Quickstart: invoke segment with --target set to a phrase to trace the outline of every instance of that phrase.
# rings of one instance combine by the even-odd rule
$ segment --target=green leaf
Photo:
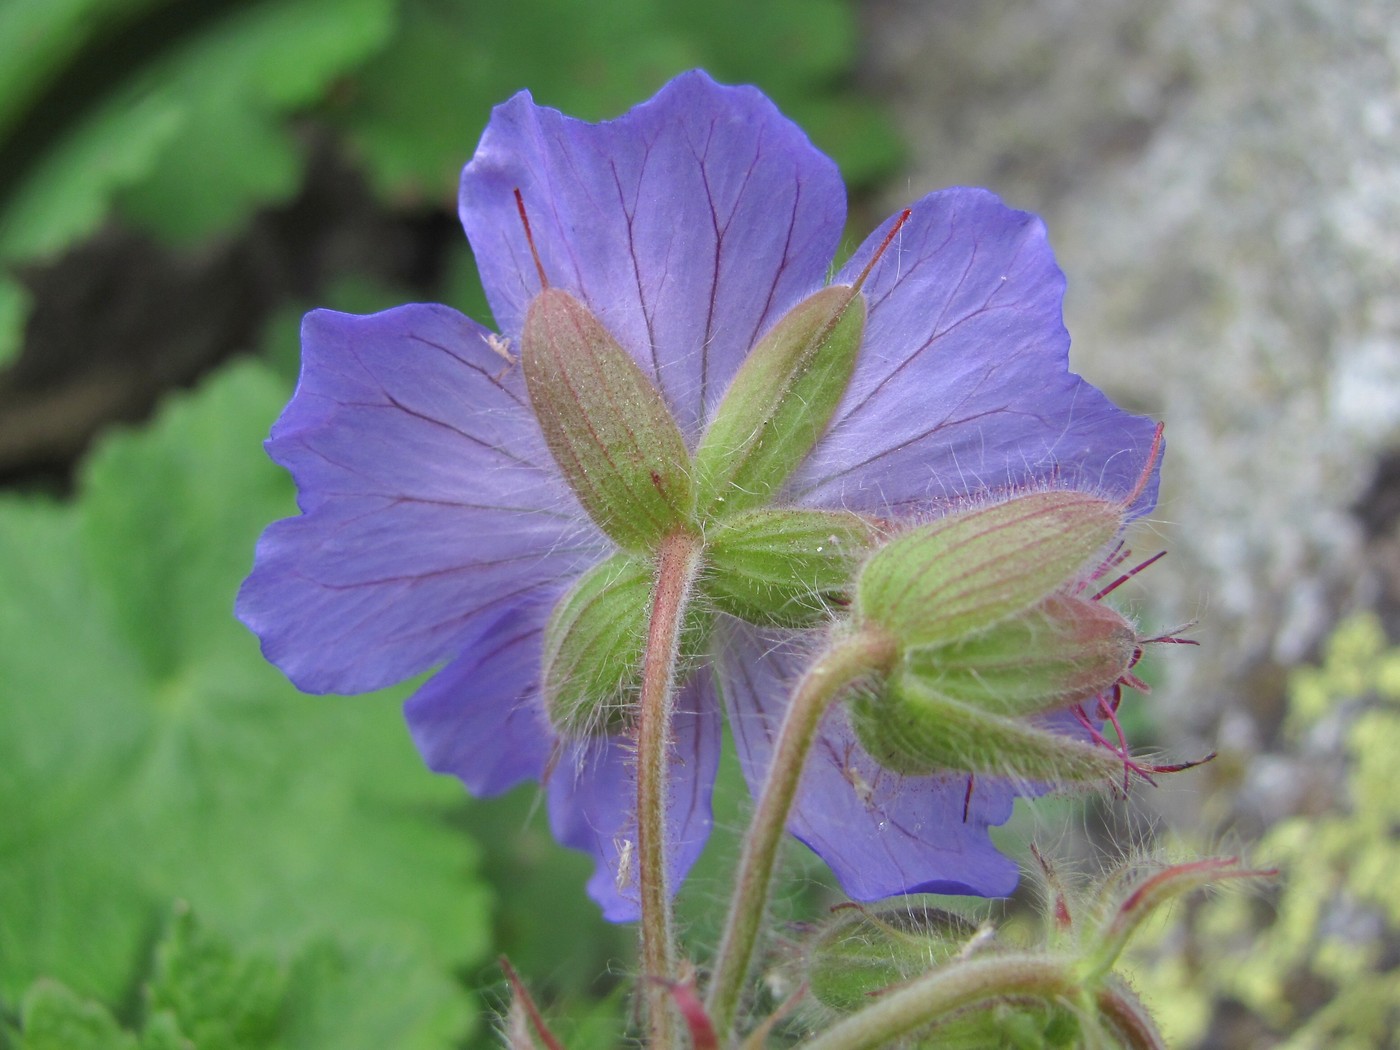
[[[225,15],[200,25],[179,47],[140,76],[143,89],[182,99],[187,117],[155,171],[121,198],[124,213],[170,238],[186,242],[234,227],[253,205],[288,198],[299,186],[303,155],[285,126],[285,116],[320,102],[334,79],[352,68],[385,43],[392,29],[394,0],[285,0],[281,2],[232,5]]]
[[[382,194],[394,200],[453,201],[459,172],[470,155],[493,106],[528,86],[537,101],[587,120],[613,117],[655,92],[668,79],[689,68],[705,67],[721,81],[758,84],[842,166],[849,181],[867,183],[897,165],[902,151],[887,116],[851,90],[859,37],[851,4],[837,0],[783,0],[757,5],[741,0],[597,0],[584,6],[568,0],[520,0],[505,18],[492,6],[437,0],[406,0],[394,41],[360,70],[335,117],[357,148]]]
[[[172,95],[125,92],[100,105],[25,169],[20,181],[0,203],[0,263],[49,258],[96,229],[106,216],[113,193],[152,174],[161,151],[175,138],[188,113],[184,103]]]
[[[45,980],[34,983],[24,997],[21,1012],[22,1035],[18,1050],[136,1050],[137,1043],[134,1037],[124,1032],[106,1008],[99,1003],[84,999],[57,981]]]
[[[16,357],[22,345],[25,327],[31,303],[27,290],[18,282],[7,278],[0,274],[0,367],[7,365]]]
[[[270,1045],[276,1037],[287,987],[287,974],[274,960],[264,957],[237,957],[227,941],[202,929],[186,906],[178,908],[169,934],[157,951],[155,974],[147,989],[147,1010],[159,1015],[167,1014],[177,1023],[173,1026],[201,1050],[229,1050]]]
[[[0,136],[7,132],[25,106],[60,75],[68,61],[89,41],[147,9],[171,0],[9,0],[0,9],[0,37],[7,45],[5,60],[0,66]]]
[[[287,197],[299,187],[303,152],[285,128],[286,115],[319,103],[331,82],[383,43],[391,29],[394,0],[289,0],[249,4],[212,5],[200,11],[181,6],[182,19],[127,29],[153,42],[147,49],[116,48],[119,57],[135,53],[141,64],[107,72],[114,85],[89,105],[30,114],[29,120],[52,121],[34,156],[28,156],[0,200],[0,262],[50,257],[96,229],[119,194],[127,215],[170,238],[187,241],[233,228],[254,205]],[[61,11],[36,16],[31,2],[6,15],[26,38],[42,41],[51,64],[75,53],[80,44],[102,39],[98,27],[125,21],[155,0],[116,0],[90,16],[79,0],[66,0]],[[79,100],[90,71],[77,61],[72,69],[34,68],[11,74],[9,98],[16,101],[49,80],[57,91],[68,81]]]
[[[287,391],[263,367],[245,363],[220,374],[196,395],[173,403],[150,430],[109,438],[85,468],[77,502],[69,507],[12,498],[0,501],[0,869],[0,999],[14,999],[41,973],[61,980],[80,994],[118,1004],[146,971],[148,946],[177,898],[248,953],[303,960],[313,944],[337,958],[334,972],[291,982],[315,997],[299,1006],[301,1046],[438,1047],[471,1024],[468,1001],[450,973],[485,957],[489,896],[477,875],[475,847],[443,819],[461,799],[456,784],[427,775],[406,736],[396,701],[383,697],[338,700],[300,695],[259,656],[256,642],[232,617],[232,599],[263,525],[294,510],[289,482],[259,446]],[[366,994],[375,985],[395,989],[392,996]]]

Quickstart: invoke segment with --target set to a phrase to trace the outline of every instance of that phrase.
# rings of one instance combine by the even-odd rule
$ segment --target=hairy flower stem
[[[686,607],[701,565],[702,546],[697,539],[679,530],[662,539],[657,552],[657,569],[643,661],[637,738],[637,849],[641,902],[641,951],[647,998],[652,1050],[667,1050],[676,1045],[676,1025],[666,981],[677,979],[674,934],[667,874],[668,849],[666,831],[675,674]]]
[[[792,696],[779,731],[767,777],[747,833],[726,924],[705,1006],[717,1031],[725,1035],[731,1031],[765,910],[775,861],[805,765],[823,715],[848,686],[866,676],[887,670],[897,651],[893,640],[877,629],[866,629],[837,635],[805,673]]]
[[[1029,997],[1043,1001],[1076,1001],[1081,994],[1071,959],[1016,953],[973,959],[932,971],[880,996],[869,1006],[841,1020],[816,1037],[799,1045],[801,1050],[855,1050],[884,1046],[909,1032],[949,1016],[953,1011],[998,999]]]

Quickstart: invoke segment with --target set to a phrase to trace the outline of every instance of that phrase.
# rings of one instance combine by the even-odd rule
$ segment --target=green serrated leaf
[[[193,36],[140,76],[150,91],[181,97],[187,108],[187,118],[150,176],[122,196],[123,212],[175,241],[188,242],[232,227],[256,204],[284,199],[299,186],[303,155],[284,127],[284,115],[320,102],[333,79],[354,67],[385,42],[393,25],[394,0],[287,0],[277,3],[234,5],[226,15],[200,25]]]
[[[403,729],[397,703],[385,697],[337,700],[300,695],[260,658],[255,640],[232,618],[232,600],[261,526],[293,510],[289,482],[261,451],[260,441],[287,392],[263,367],[249,362],[230,369],[168,409],[149,430],[114,437],[93,455],[74,506],[8,499],[0,503],[0,767],[0,998],[13,999],[40,974],[52,975],[84,995],[119,1003],[148,970],[148,946],[175,899],[183,899],[245,952],[287,959],[323,942],[341,954],[340,978],[312,986],[322,998],[296,1007],[321,1019],[308,1045],[438,1047],[470,1025],[469,1003],[450,973],[484,957],[489,896],[477,875],[474,846],[440,817],[461,798],[454,784],[426,775]],[[378,980],[393,981],[394,997],[368,997],[356,1010],[369,1032],[394,1029],[392,1036],[367,1042],[320,1004]],[[418,1004],[411,1017],[399,1008],[399,1000]]]
[[[174,1019],[180,1032],[201,1050],[231,1050],[272,1045],[278,1033],[287,987],[287,972],[269,957],[238,957],[226,940],[203,929],[187,907],[178,907],[170,930],[156,953],[156,972],[147,987],[147,1009],[159,1016],[167,1014]]]
[[[124,1031],[103,1005],[83,998],[55,980],[39,980],[25,994],[21,1008],[22,1033],[18,1050],[136,1050],[136,1039]]]
[[[176,135],[188,112],[179,97],[125,92],[103,104],[63,136],[56,145],[26,169],[23,179],[0,204],[0,262],[49,258],[96,229],[106,215],[115,192],[150,175],[161,151]]]

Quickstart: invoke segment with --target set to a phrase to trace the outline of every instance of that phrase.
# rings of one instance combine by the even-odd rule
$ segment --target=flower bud
[[[700,585],[717,609],[754,624],[797,628],[813,626],[829,617],[832,606],[847,606],[854,570],[874,539],[875,527],[868,520],[849,512],[812,510],[755,510],[730,517],[706,528],[707,569]]]
[[[588,307],[567,292],[547,287],[530,303],[521,337],[521,358],[529,397],[551,453],[589,516],[621,547],[644,551],[689,519],[693,502],[689,456],[683,438],[659,392]]]
[[[621,551],[585,573],[554,607],[546,628],[543,647],[542,691],[549,720],[561,737],[574,738],[626,731],[640,693],[642,662],[653,601],[655,570],[651,560]],[[704,648],[709,619],[704,612],[692,604],[681,632],[678,675],[691,671],[696,654]]]
[[[907,649],[945,644],[981,631],[1036,604],[1074,579],[1091,557],[1113,540],[1125,522],[1122,504],[1074,490],[1051,490],[1031,493],[981,508],[952,514],[901,535],[882,548],[865,564],[855,589],[858,617],[888,630]]]
[[[620,552],[584,574],[556,605],[549,620],[544,641],[542,690],[550,723],[563,737],[572,738],[622,730],[640,685],[640,674],[653,581],[651,567],[645,560]]]
[[[904,672],[929,693],[997,715],[1024,716],[1053,711],[1109,690],[1132,667],[1139,641],[1131,625],[1113,608],[1084,598],[1056,594],[1035,607],[982,632],[945,645],[926,647],[909,652]]]
[[[881,991],[920,975],[961,952],[977,935],[977,927],[959,915],[911,901],[898,906],[874,909],[852,906],[841,909],[818,933],[805,954],[805,977],[811,993],[820,1004],[838,1013],[852,1013],[868,1005]]]
[[[696,452],[697,505],[702,515],[728,514],[760,505],[783,483],[821,437],[849,383],[864,332],[866,306],[862,293],[852,286],[832,286],[815,293],[789,311],[753,348],[733,379]]]
[[[906,775],[927,775],[950,772],[1010,777],[1056,784],[1089,783],[1108,779],[1122,771],[1122,758],[1109,751],[1040,727],[1025,719],[998,715],[929,690],[915,674],[896,672],[880,689],[855,695],[848,706],[850,726],[871,757],[880,765]]]

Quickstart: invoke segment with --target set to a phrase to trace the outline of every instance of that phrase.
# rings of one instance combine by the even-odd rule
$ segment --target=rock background
[[[1397,625],[1396,522],[1400,504],[1400,16],[1392,0],[1292,0],[1247,6],[1200,0],[1157,5],[1098,0],[1024,0],[1000,4],[875,0],[867,5],[869,83],[891,105],[913,149],[906,184],[890,189],[888,207],[934,187],[964,183],[990,186],[1012,204],[1042,214],[1068,279],[1067,323],[1074,339],[1071,364],[1125,406],[1166,420],[1169,449],[1154,534],[1138,534],[1141,553],[1166,545],[1172,554],[1143,584],[1145,624],[1199,620],[1200,649],[1161,661],[1169,679],[1148,702],[1165,748],[1179,758],[1218,746],[1223,754],[1204,776],[1235,797],[1234,827],[1245,834],[1301,806],[1312,772],[1273,751],[1284,699],[1284,668],[1311,657],[1337,618],[1358,605],[1378,608]],[[1183,820],[1199,816],[1200,773],[1143,798]]]

